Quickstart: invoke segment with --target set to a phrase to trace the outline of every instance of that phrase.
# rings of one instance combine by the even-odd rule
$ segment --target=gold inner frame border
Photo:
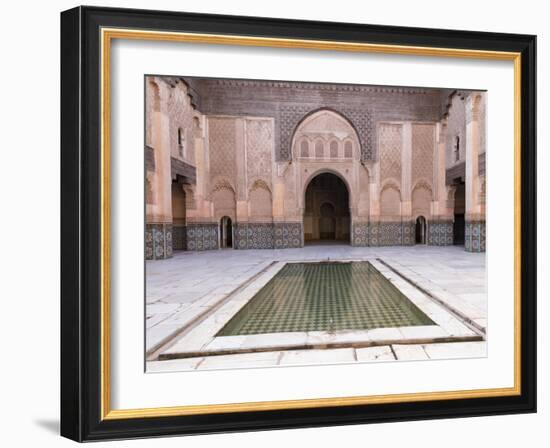
[[[512,396],[521,395],[521,177],[521,53],[464,49],[347,42],[332,41],[260,37],[154,31],[134,29],[101,28],[101,149],[101,239],[100,243],[101,257],[101,330],[100,347],[101,365],[100,380],[101,392],[100,419],[107,420],[208,414],[313,408],[361,405]],[[305,49],[331,51],[360,52],[405,55],[514,61],[514,67],[514,387],[413,393],[271,401],[126,409],[111,409],[110,366],[110,144],[110,52],[112,39],[119,39],[265,47]]]

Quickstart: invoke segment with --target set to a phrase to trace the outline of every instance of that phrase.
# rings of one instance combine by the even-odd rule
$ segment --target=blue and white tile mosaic
[[[453,225],[452,221],[447,221],[442,220],[436,221],[428,222],[428,245],[439,246],[453,245]]]
[[[273,223],[236,223],[234,231],[235,241],[235,249],[272,249],[274,245],[273,240]]]
[[[193,251],[214,250],[219,248],[218,235],[218,225],[214,223],[191,223],[186,225],[186,232],[187,250]]]
[[[304,244],[303,239],[303,230],[302,223],[296,222],[284,222],[280,223],[274,223],[274,248],[278,249],[285,248],[296,248],[303,247]]]
[[[465,226],[465,242],[464,246],[466,251],[471,252],[485,252],[486,248],[486,228],[485,221],[466,221]]]
[[[172,255],[172,224],[146,224],[145,235],[145,256],[147,260],[161,259],[170,258]]]
[[[235,223],[235,249],[274,249],[303,247],[303,242],[302,227],[301,223]]]

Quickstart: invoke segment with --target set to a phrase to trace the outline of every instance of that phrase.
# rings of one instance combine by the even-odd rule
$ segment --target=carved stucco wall
[[[464,161],[465,157],[466,128],[465,115],[465,103],[462,95],[456,92],[451,98],[447,113],[446,157],[446,169],[450,168]],[[459,148],[459,161],[456,160],[455,151],[456,139],[458,136]]]
[[[323,108],[330,109],[340,113],[351,122],[359,137],[363,161],[377,160],[376,124],[381,121],[417,120],[424,121],[438,121],[441,116],[442,91],[432,89],[315,83],[218,79],[203,79],[195,78],[194,87],[201,92],[201,111],[206,114],[222,114],[240,116],[271,117],[275,122],[274,133],[275,161],[287,161],[291,160],[292,137],[297,126],[305,116]]]
[[[302,121],[309,115],[318,114],[320,108],[312,108],[311,106],[291,105],[293,106],[282,106],[280,110],[279,127],[280,125],[280,142],[278,156],[280,160],[290,160],[292,152],[293,138]],[[363,161],[374,159],[374,154],[373,140],[374,134],[372,116],[371,112],[366,108],[357,109],[349,107],[332,108],[332,110],[347,119],[354,129],[358,137],[361,156]]]
[[[271,191],[265,182],[261,181],[256,181],[252,186],[249,193],[249,222],[271,222],[273,217],[272,214],[272,198]]]
[[[426,181],[430,187],[433,185],[434,169],[433,160],[434,162],[435,132],[435,125],[431,124],[413,124],[412,129],[412,185],[414,186],[418,181]]]
[[[225,117],[208,117],[208,160],[210,183],[212,186],[212,190],[216,188],[219,182],[227,182],[235,191],[236,181],[236,119]]]
[[[412,209],[413,219],[419,216],[423,216],[426,218],[431,218],[431,211],[432,191],[428,184],[422,183],[417,184],[412,193]]]
[[[302,158],[311,160],[332,159],[346,159],[359,158],[360,149],[360,143],[354,128],[350,124],[345,117],[329,110],[322,110],[308,116],[305,116],[293,134],[293,159],[300,159]]]
[[[388,179],[392,179],[400,185],[401,181],[402,171],[401,163],[402,157],[401,150],[402,152],[403,124],[393,124],[381,123],[378,128],[379,138],[380,176],[381,183]]]
[[[215,222],[219,221],[224,216],[228,216],[234,221],[236,217],[236,207],[235,192],[229,185],[219,184],[212,193],[211,198],[213,206],[213,211]]]
[[[145,86],[145,123],[146,127],[145,132],[145,145],[149,147],[153,147],[152,134],[152,130],[153,113],[155,110],[159,110],[160,106],[159,88],[153,78],[147,78]]]
[[[246,173],[249,189],[256,181],[260,180],[265,183],[270,192],[272,185],[273,157],[273,120],[248,118],[245,122],[246,132]]]
[[[401,200],[400,193],[398,186],[393,183],[386,185],[382,190],[380,196],[380,220],[401,221],[401,213],[400,204]]]
[[[172,157],[182,160],[192,165],[195,165],[194,130],[194,122],[193,117],[197,114],[192,107],[188,93],[188,87],[181,81],[175,84],[174,88],[170,90],[170,95],[168,103],[168,111],[170,118],[170,144]]]

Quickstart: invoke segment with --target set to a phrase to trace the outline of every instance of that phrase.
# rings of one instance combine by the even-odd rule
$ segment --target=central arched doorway
[[[415,243],[418,244],[426,244],[426,228],[427,230],[426,220],[424,216],[418,216],[416,220],[415,227]]]
[[[232,221],[230,217],[225,216],[220,219],[220,248],[231,248],[233,244],[232,245],[233,240]]]
[[[348,188],[342,179],[333,173],[321,173],[311,179],[305,191],[304,224],[304,243],[309,244],[320,242],[350,242],[350,209]]]

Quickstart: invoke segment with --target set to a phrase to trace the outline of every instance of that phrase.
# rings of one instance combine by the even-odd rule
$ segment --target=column
[[[434,181],[433,185],[434,189],[434,194],[432,206],[432,223],[429,224],[428,233],[428,244],[439,245],[453,245],[453,216],[448,215],[447,202],[446,173],[446,149],[447,127],[446,119],[436,124],[436,144],[434,150]]]
[[[153,96],[155,103],[152,111],[151,142],[153,146],[155,158],[155,172],[152,178],[153,200],[146,218],[146,259],[164,259],[172,256],[172,225],[171,170],[170,129],[170,121],[168,111],[168,105],[171,87],[162,80],[156,80],[155,84],[149,84],[147,88],[153,88],[157,90]]]
[[[379,238],[380,214],[380,161],[377,162],[369,166],[370,168],[368,172],[369,176],[369,221],[368,226],[356,226],[354,230],[354,237],[357,242],[362,241],[364,236],[365,244],[372,246],[378,246],[380,242]],[[357,245],[364,245],[362,244],[354,244]]]
[[[481,97],[477,92],[469,95],[466,100],[466,138],[465,171],[465,251],[478,252],[484,251],[485,225],[485,219],[482,213],[479,198],[479,180],[478,159],[480,148],[480,103]]]
[[[247,152],[246,129],[247,123],[245,119],[235,119],[235,148],[236,176],[235,180],[236,194],[236,206],[234,228],[234,239],[235,247],[241,249],[246,249],[251,248],[249,234],[250,229],[249,216],[248,186],[247,171]]]
[[[412,219],[412,160],[413,156],[412,139],[412,122],[405,122],[403,125],[403,135],[401,157],[401,220],[402,244],[409,245],[414,245],[414,223]]]

